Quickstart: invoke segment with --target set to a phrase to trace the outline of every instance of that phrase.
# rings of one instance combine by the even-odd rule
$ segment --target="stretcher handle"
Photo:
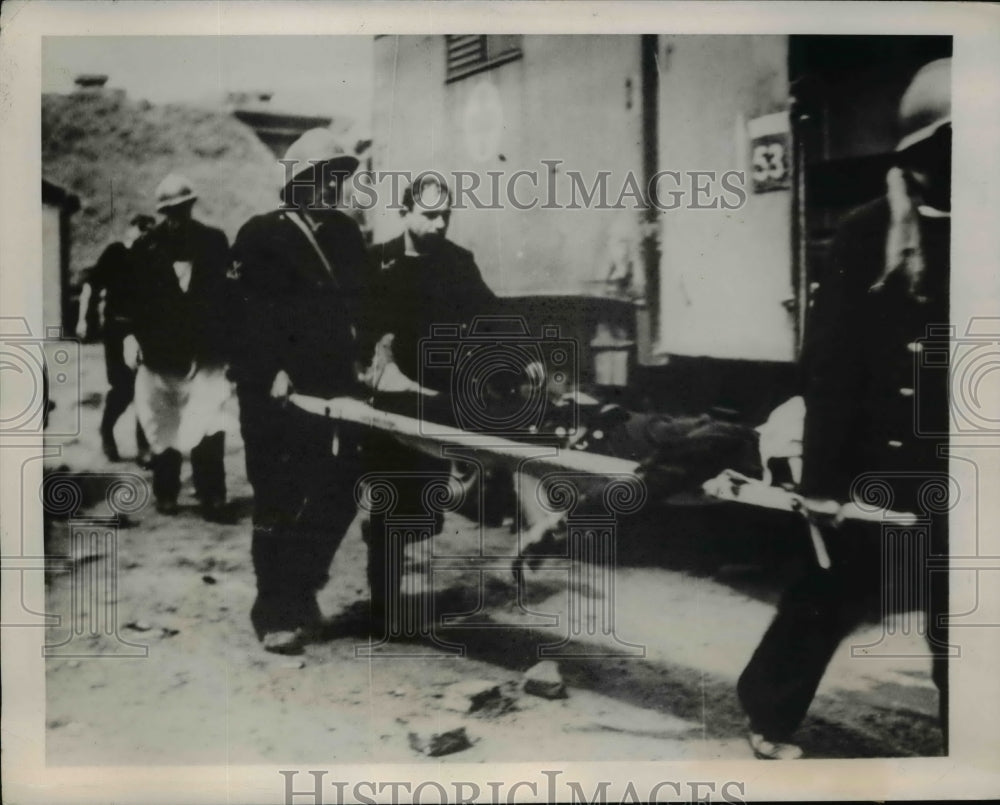
[[[837,501],[812,499],[772,486],[732,470],[725,470],[720,475],[704,484],[703,489],[709,495],[718,499],[736,501],[765,507],[793,511],[806,520],[813,550],[818,564],[822,569],[829,569],[832,565],[820,527],[820,521],[838,518],[843,521],[851,521],[880,523],[888,520],[901,525],[913,525],[919,520],[915,514],[884,509],[866,509],[855,505],[845,509],[845,505]]]

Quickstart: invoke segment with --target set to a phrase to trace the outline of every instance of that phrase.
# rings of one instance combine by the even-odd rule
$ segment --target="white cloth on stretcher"
[[[772,482],[771,472],[769,466],[770,459],[783,458],[788,460],[793,482],[797,485],[801,482],[804,423],[806,410],[803,397],[795,396],[774,409],[765,423],[758,428],[761,463],[764,470],[764,482],[769,486]]]
[[[138,419],[155,455],[170,448],[187,453],[200,442],[203,437],[225,430],[224,406],[231,394],[231,388],[223,367],[201,367],[186,377],[161,374],[151,371],[144,365],[139,366],[136,378],[134,402]]]

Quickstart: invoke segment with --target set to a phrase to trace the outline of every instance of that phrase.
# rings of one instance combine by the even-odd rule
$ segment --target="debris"
[[[425,727],[411,727],[408,737],[410,747],[416,751],[431,757],[436,757],[461,751],[470,747],[471,745],[464,726],[459,725],[446,727],[433,723]]]
[[[207,574],[202,576],[202,580],[205,584],[212,585],[216,584],[217,582],[216,578],[211,575]]]
[[[304,668],[306,664],[304,659],[287,659],[277,664],[279,668],[285,670],[296,670]]]
[[[134,620],[136,621],[131,621],[125,624],[125,628],[142,632],[148,631],[153,627],[148,623],[141,620]]]
[[[447,709],[462,713],[471,713],[482,709],[491,703],[495,704],[501,701],[502,697],[499,685],[488,680],[478,680],[474,679],[455,683],[447,688],[442,698],[442,704]]]
[[[538,663],[525,672],[523,680],[523,689],[525,693],[549,699],[565,698],[567,696],[566,687],[559,672],[557,663],[551,660],[547,660]]]
[[[172,637],[180,633],[180,630],[175,628],[169,627],[161,627],[161,637],[167,638]]]

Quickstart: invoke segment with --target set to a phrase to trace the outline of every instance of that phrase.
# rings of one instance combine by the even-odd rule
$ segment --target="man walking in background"
[[[248,477],[254,491],[252,554],[258,588],[250,619],[266,651],[297,654],[321,619],[315,593],[325,585],[332,559],[357,510],[353,491],[359,474],[356,438],[330,420],[300,410],[286,400],[291,391],[326,398],[357,392],[357,330],[366,256],[363,236],[356,222],[337,208],[345,178],[357,168],[358,160],[345,152],[329,129],[312,129],[291,146],[282,164],[288,169],[278,210],[250,219],[239,231],[232,251],[236,292],[242,324],[238,327],[239,347],[234,364]]]
[[[216,520],[225,518],[224,423],[222,410],[231,392],[225,373],[230,325],[230,305],[227,297],[228,241],[223,232],[196,221],[191,213],[197,197],[189,180],[172,173],[156,189],[156,205],[164,219],[135,245],[133,258],[142,275],[134,281],[127,327],[133,337],[126,346],[126,357],[140,363],[136,377],[135,400],[137,414],[152,448],[153,489],[158,512],[176,514],[183,452],[190,451],[194,488],[205,519]]]
[[[130,249],[140,236],[155,226],[155,218],[139,213],[130,220],[125,240],[112,243],[103,251],[96,264],[85,272],[79,304],[79,313],[76,334],[82,341],[91,336],[89,322],[93,320],[103,292],[103,311],[101,330],[109,389],[106,396],[100,431],[103,451],[110,461],[117,462],[120,457],[114,434],[115,424],[134,398],[135,372],[124,363],[123,342],[127,334],[126,317],[130,303],[129,296],[137,267],[131,258]],[[149,446],[141,426],[136,420],[137,463],[144,467],[149,464]]]

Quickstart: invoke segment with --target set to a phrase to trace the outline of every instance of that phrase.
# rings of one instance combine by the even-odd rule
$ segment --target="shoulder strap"
[[[298,213],[294,211],[290,211],[285,214],[302,232],[320,260],[334,285],[339,290],[340,284],[337,279],[336,273],[318,243],[311,229],[306,221],[302,219]]]

